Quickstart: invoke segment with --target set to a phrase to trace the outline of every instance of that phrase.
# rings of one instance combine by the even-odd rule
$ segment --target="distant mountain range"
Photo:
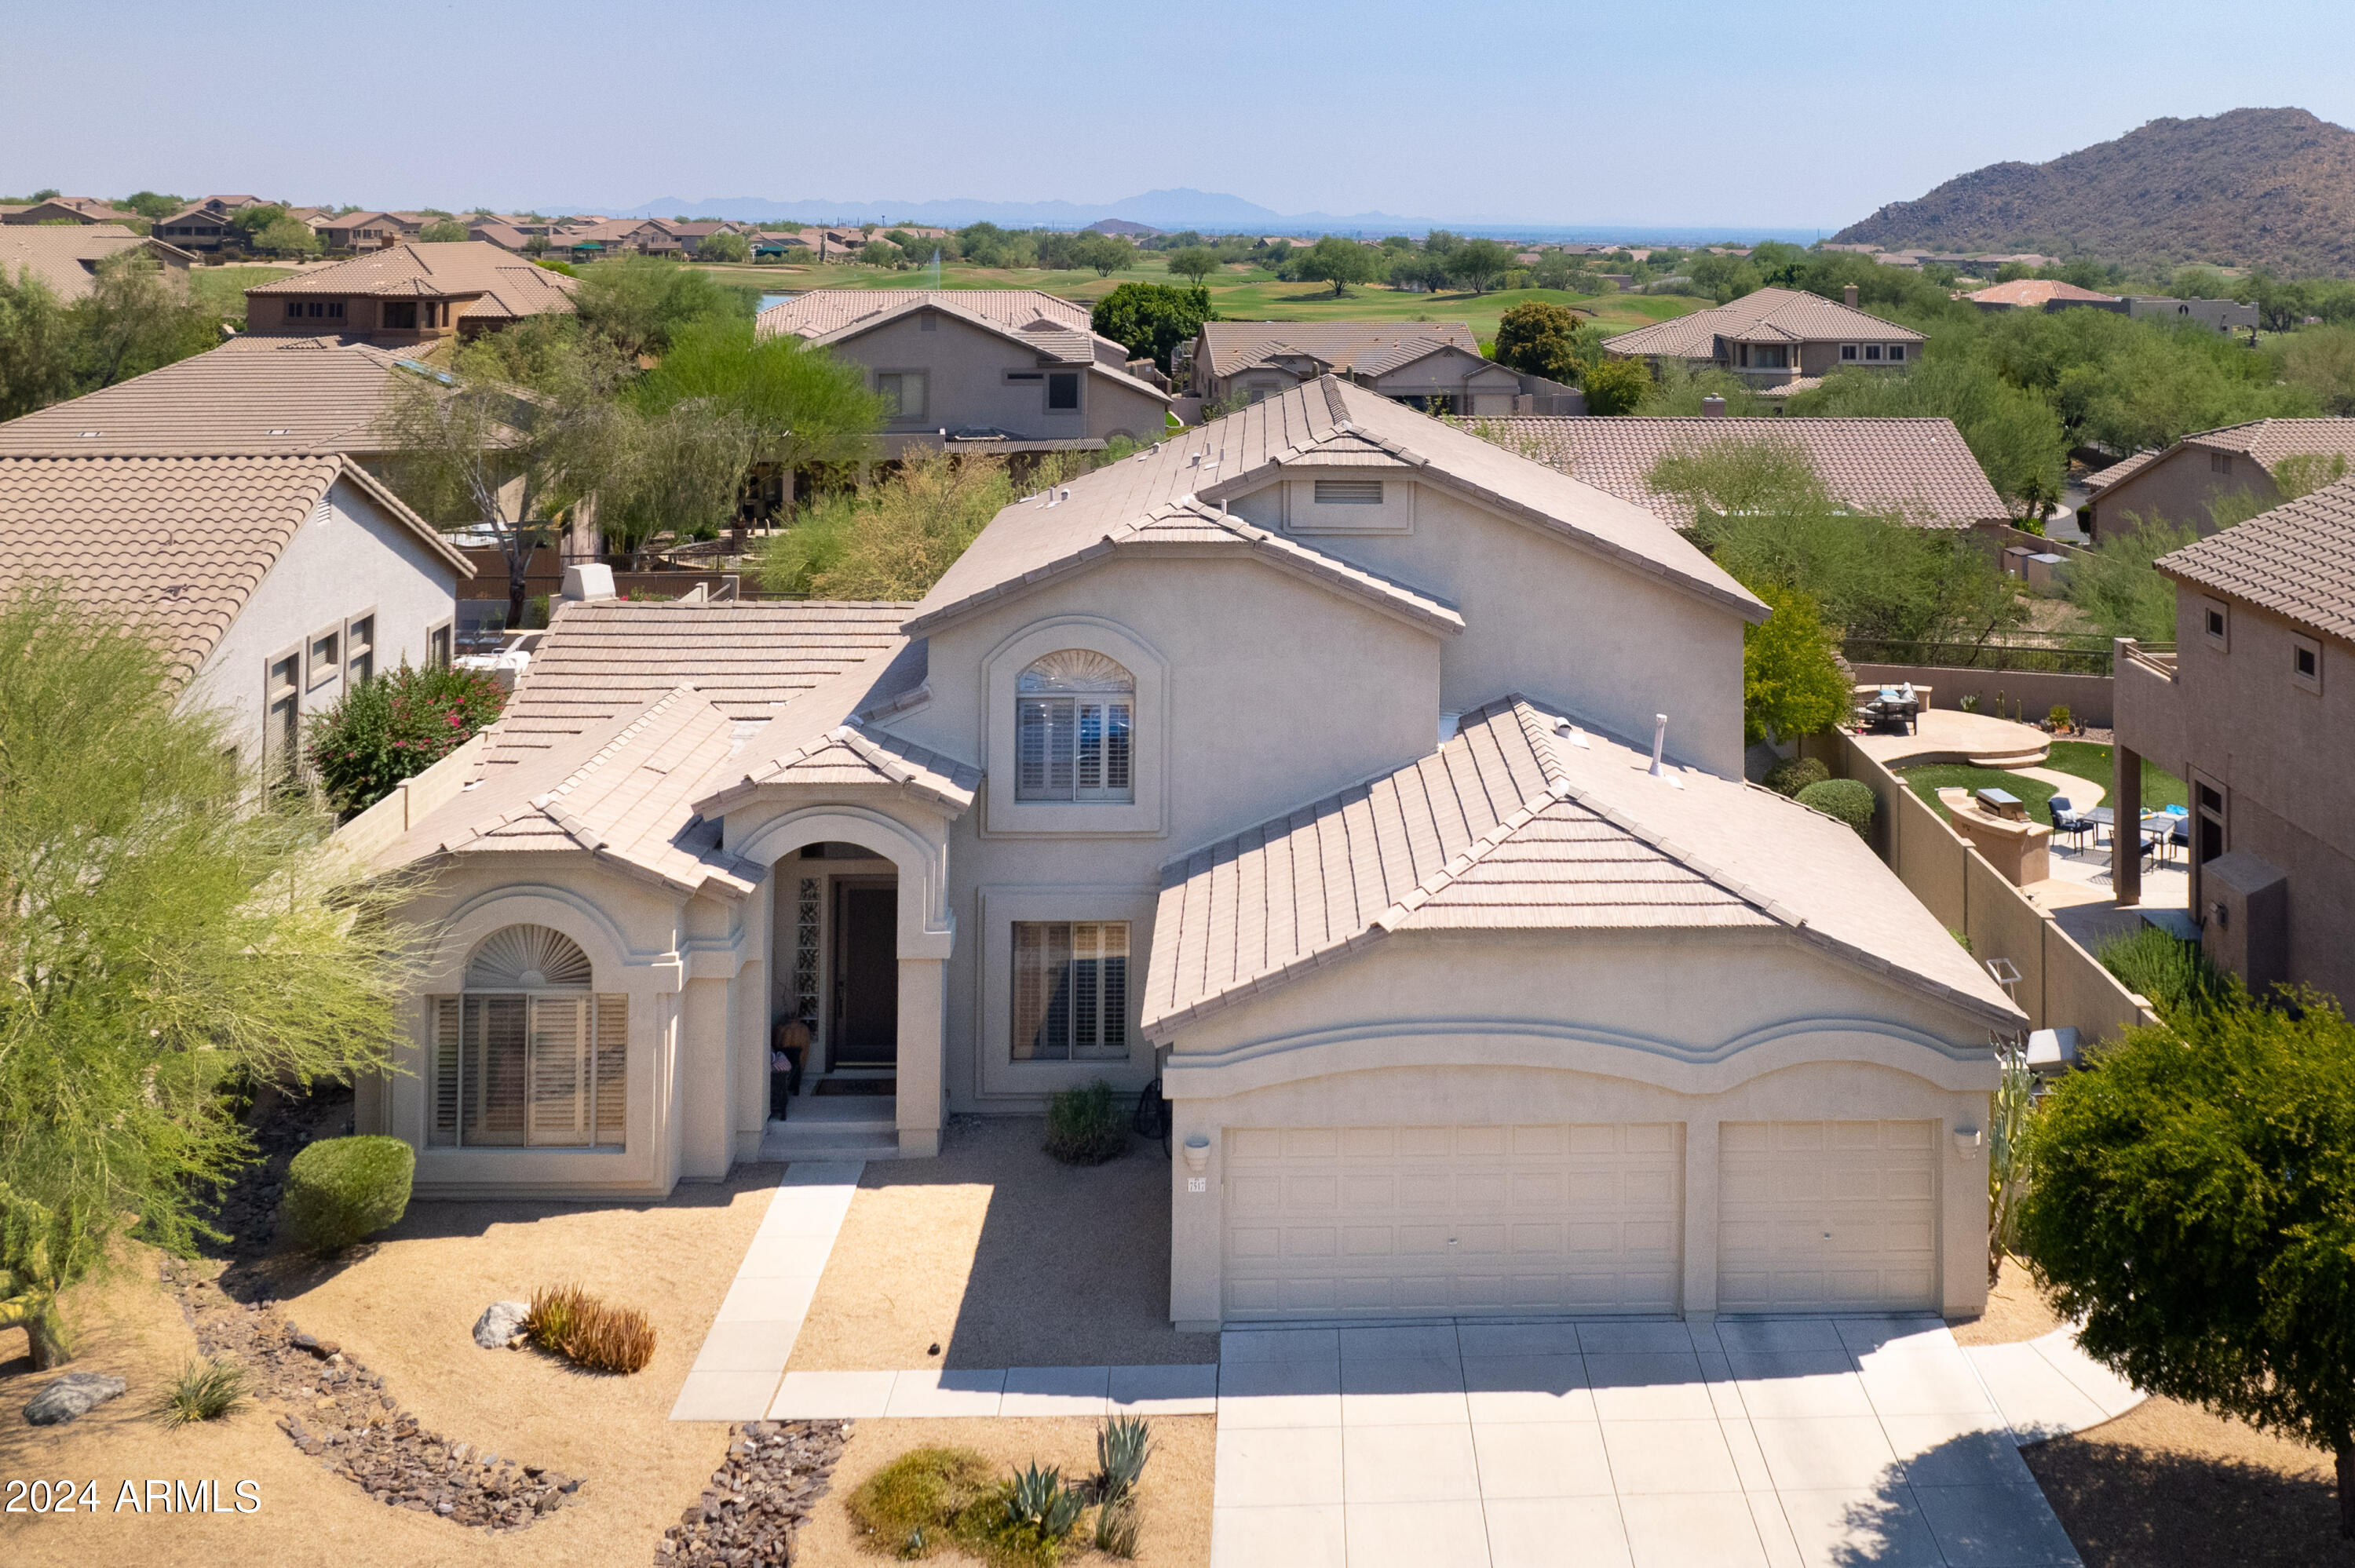
[[[2119,138],[2040,164],[2002,162],[1949,180],[1919,199],[1892,204],[1835,235],[1836,241],[1950,251],[2031,251],[2117,261],[2209,261],[2304,272],[2355,273],[2355,133],[2296,108],[2252,108],[2202,119],[2157,119]]]

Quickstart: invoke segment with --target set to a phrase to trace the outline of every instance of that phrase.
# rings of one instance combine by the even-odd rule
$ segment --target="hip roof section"
[[[1732,302],[1606,339],[1603,347],[1614,355],[1712,359],[1717,341],[1786,343],[1858,341],[1921,343],[1927,340],[1918,332],[1810,292],[1764,287]]]
[[[386,450],[389,439],[379,428],[397,374],[397,355],[331,338],[245,337],[118,384],[0,425],[0,454],[145,455],[347,451],[365,454]]]

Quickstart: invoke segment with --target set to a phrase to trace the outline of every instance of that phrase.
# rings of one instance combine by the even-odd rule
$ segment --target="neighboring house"
[[[1742,632],[1766,608],[1652,514],[1337,377],[1320,378],[1003,510],[919,604],[563,604],[465,792],[421,821],[376,863],[418,877],[403,915],[428,934],[395,1072],[360,1086],[357,1125],[413,1143],[419,1196],[645,1199],[804,1144],[805,1121],[767,1122],[772,1032],[796,1020],[815,1029],[814,1075],[867,1080],[882,1153],[932,1155],[952,1113],[1037,1115],[1050,1094],[1103,1078],[1127,1097],[1156,1080],[1174,1104],[1169,1312],[1177,1323],[1528,1313],[1977,1312],[1985,1301],[1990,1037],[2027,1020],[1850,829],[1742,779]]]
[[[2126,298],[2127,313],[2136,318],[2195,323],[2226,335],[2236,331],[2255,332],[2261,322],[2256,305],[2230,300],[2184,300],[2160,296],[2135,296]]]
[[[2142,319],[2196,323],[2224,334],[2239,329],[2254,333],[2260,323],[2256,305],[2228,300],[2187,300],[2158,296],[2114,296],[2051,280],[2023,279],[1956,296],[1987,312],[2026,308],[2049,312],[2072,308],[2095,308]]]
[[[1192,348],[1190,391],[1208,401],[1255,401],[1331,373],[1424,412],[1482,415],[1519,413],[1582,414],[1584,400],[1575,388],[1485,360],[1471,328],[1461,323],[1316,322],[1284,323],[1215,321],[1204,323]]]
[[[243,757],[277,771],[298,765],[302,725],[373,672],[448,658],[457,583],[474,574],[461,555],[348,456],[250,452],[229,449],[183,457],[93,455],[80,445],[52,456],[0,455],[0,582],[55,577],[75,599],[149,628],[189,676],[186,704],[220,711]]]
[[[2305,487],[2342,475],[2355,461],[2355,418],[2275,418],[2190,434],[2169,447],[2138,452],[2090,476],[2084,483],[2090,497],[2079,514],[2087,535],[2096,540],[2128,534],[2142,521],[2156,518],[2212,533],[2217,525],[2211,511],[2215,502],[2229,496],[2246,510],[2264,510],[2284,499],[2274,474],[2287,459],[2310,460],[2295,466],[2321,470],[2308,477]]]
[[[260,198],[248,195],[219,195],[206,197],[153,225],[151,234],[186,250],[212,252],[219,250],[241,238],[229,220],[239,211],[260,204]]]
[[[749,237],[754,256],[782,256],[811,251],[814,248],[811,240],[799,232],[755,231]]]
[[[62,302],[69,303],[91,293],[101,262],[125,251],[141,250],[154,258],[175,286],[184,291],[192,255],[169,244],[112,224],[11,228],[0,232],[0,277],[13,281],[25,272],[44,281]]]
[[[604,220],[569,228],[550,235],[552,248],[569,249],[576,258],[590,259],[610,254],[655,254],[677,251],[682,248],[663,225],[651,219]]]
[[[1614,356],[1660,362],[1678,359],[1696,369],[1713,367],[1732,372],[1756,392],[1779,396],[1807,388],[1833,371],[1850,368],[1902,368],[1919,356],[1926,338],[1916,331],[1868,314],[1856,308],[1857,287],[1849,285],[1842,303],[1806,291],[1764,287],[1730,303],[1605,339],[1604,348]]]
[[[2258,991],[2275,981],[2313,986],[2355,1002],[2355,815],[2349,811],[2349,779],[2355,776],[2355,479],[2327,487],[2158,558],[2156,567],[2176,584],[2176,642],[2171,650],[2121,641],[2115,692],[2117,777],[2136,779],[2146,757],[2185,779],[2189,794],[2190,906],[2209,956]],[[2113,865],[2118,902],[2137,901],[2140,872],[2129,839]]]
[[[890,410],[881,436],[886,456],[943,449],[1008,453],[1101,450],[1112,438],[1155,441],[1166,430],[1169,395],[1127,371],[1125,348],[1092,332],[1087,308],[1034,290],[815,290],[762,311],[756,327],[761,335],[794,335],[866,367],[869,386],[884,397]]]
[[[571,313],[574,280],[479,241],[424,243],[408,240],[315,271],[304,272],[246,291],[248,333],[275,335],[356,335],[384,347],[416,344],[496,330],[531,315]]]
[[[421,229],[422,224],[407,222],[398,215],[378,212],[355,212],[330,217],[319,230],[323,241],[329,249],[365,251],[384,249],[410,237]]]
[[[1952,421],[1944,418],[1752,418],[1661,417],[1557,418],[1522,416],[1485,421],[1476,430],[1492,440],[1642,507],[1680,529],[1693,523],[1692,506],[1681,498],[1652,491],[1648,478],[1663,457],[1726,443],[1767,443],[1800,450],[1829,494],[1853,512],[1901,515],[1918,527],[1957,529],[2007,524],[2011,516]]]
[[[112,202],[88,197],[51,197],[36,204],[10,207],[0,218],[0,225],[27,227],[49,224],[122,225],[146,221],[137,213],[117,208]]]
[[[512,254],[524,254],[534,237],[523,230],[503,221],[479,220],[469,225],[467,231],[470,239],[494,245]]]
[[[726,220],[705,220],[657,222],[660,226],[676,242],[688,258],[697,256],[704,240],[718,233],[742,234],[747,233],[747,226]]]
[[[2123,298],[2089,290],[2055,280],[2019,279],[1955,296],[1987,313],[2018,309],[2051,311],[2079,306],[2094,306],[2124,313],[2127,305]]]

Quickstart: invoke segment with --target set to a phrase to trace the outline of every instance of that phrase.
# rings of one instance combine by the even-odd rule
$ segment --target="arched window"
[[[434,998],[429,1144],[455,1147],[620,1147],[626,1132],[627,997],[592,993],[592,965],[577,943],[548,927],[516,924],[490,934],[469,955],[463,995]]]
[[[1133,745],[1135,682],[1129,671],[1105,655],[1084,650],[1063,650],[1041,657],[1024,671],[1017,682],[1016,800],[1129,802],[1135,800]]]

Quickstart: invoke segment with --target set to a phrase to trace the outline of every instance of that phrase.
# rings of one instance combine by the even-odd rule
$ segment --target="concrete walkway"
[[[1724,1321],[1710,1330],[1662,1319],[1231,1331],[1223,1337],[1211,1568],[1291,1564],[1356,1568],[1508,1568],[1572,1562],[1643,1568],[1778,1568],[1861,1562],[2002,1567],[2078,1563],[2078,1557],[2017,1452],[2018,1443],[2106,1420],[2137,1398],[2076,1353],[2067,1336],[1965,1352],[1936,1319],[1810,1319]]]
[[[762,1419],[773,1401],[786,1365],[863,1171],[863,1162],[804,1161],[788,1166],[673,1407],[671,1420],[742,1421]]]

